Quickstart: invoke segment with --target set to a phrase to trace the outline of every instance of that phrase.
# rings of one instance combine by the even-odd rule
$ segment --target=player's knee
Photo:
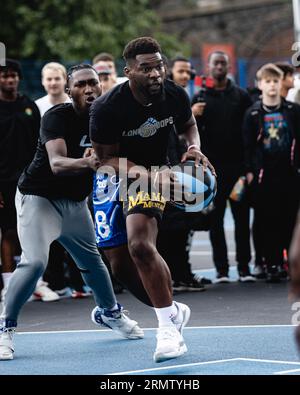
[[[148,241],[146,240],[131,240],[128,245],[130,254],[134,260],[146,262],[153,259],[153,258],[155,254],[156,250],[155,246]]]

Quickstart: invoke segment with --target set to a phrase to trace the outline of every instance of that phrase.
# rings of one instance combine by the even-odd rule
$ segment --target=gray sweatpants
[[[49,200],[42,197],[31,195],[23,195],[17,189],[16,201],[18,233],[22,251],[21,260],[12,276],[6,293],[3,316],[7,320],[17,320],[20,309],[34,291],[37,282],[45,270],[47,265],[50,245],[54,240],[58,240],[72,256],[78,267],[86,284],[91,288],[97,305],[103,307],[110,308],[115,305],[116,301],[108,271],[100,256],[96,246],[94,229],[92,219],[85,201],[77,202],[66,199]]]

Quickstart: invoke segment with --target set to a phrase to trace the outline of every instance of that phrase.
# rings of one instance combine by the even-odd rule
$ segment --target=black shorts
[[[12,185],[7,186],[1,190],[0,191],[2,194],[4,202],[4,207],[0,209],[0,229],[3,231],[11,229],[16,229],[17,225],[17,218],[15,204],[15,197],[17,185],[16,184],[12,184]]]
[[[159,225],[160,221],[161,222],[164,210],[166,205],[166,201],[160,193],[150,193],[140,190],[137,194],[133,195],[128,195],[126,201],[123,201],[123,209],[125,216],[133,214],[143,214],[149,217],[155,217]]]

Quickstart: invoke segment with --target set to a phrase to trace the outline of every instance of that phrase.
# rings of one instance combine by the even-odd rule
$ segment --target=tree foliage
[[[90,60],[96,53],[104,51],[112,53],[115,57],[120,57],[124,46],[128,41],[138,36],[151,35],[159,39],[166,55],[171,57],[175,53],[182,52],[187,55],[189,51],[188,47],[183,45],[176,37],[162,32],[159,18],[150,6],[151,1],[145,0],[86,0],[82,1],[76,0],[36,0],[24,1],[10,0],[1,3],[1,20],[0,41],[6,44],[7,56],[22,59],[27,58],[39,60],[57,60],[72,61],[82,59]]]

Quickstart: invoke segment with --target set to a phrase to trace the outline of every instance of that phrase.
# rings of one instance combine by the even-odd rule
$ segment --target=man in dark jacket
[[[209,156],[216,170],[218,185],[217,195],[214,201],[215,209],[212,214],[210,236],[213,252],[213,258],[217,273],[216,282],[229,282],[228,271],[229,267],[223,221],[227,201],[235,184],[244,173],[243,158],[242,125],[243,117],[247,108],[251,105],[251,101],[247,93],[233,84],[228,77],[229,61],[228,57],[224,52],[216,51],[210,55],[208,64],[209,78],[213,80],[213,87],[203,87],[194,97],[192,101],[192,109],[196,118],[201,140],[201,145],[205,154]],[[240,281],[255,281],[250,273],[248,264],[251,258],[249,235],[249,206],[247,200],[235,201],[229,199],[235,225],[236,258]]]

